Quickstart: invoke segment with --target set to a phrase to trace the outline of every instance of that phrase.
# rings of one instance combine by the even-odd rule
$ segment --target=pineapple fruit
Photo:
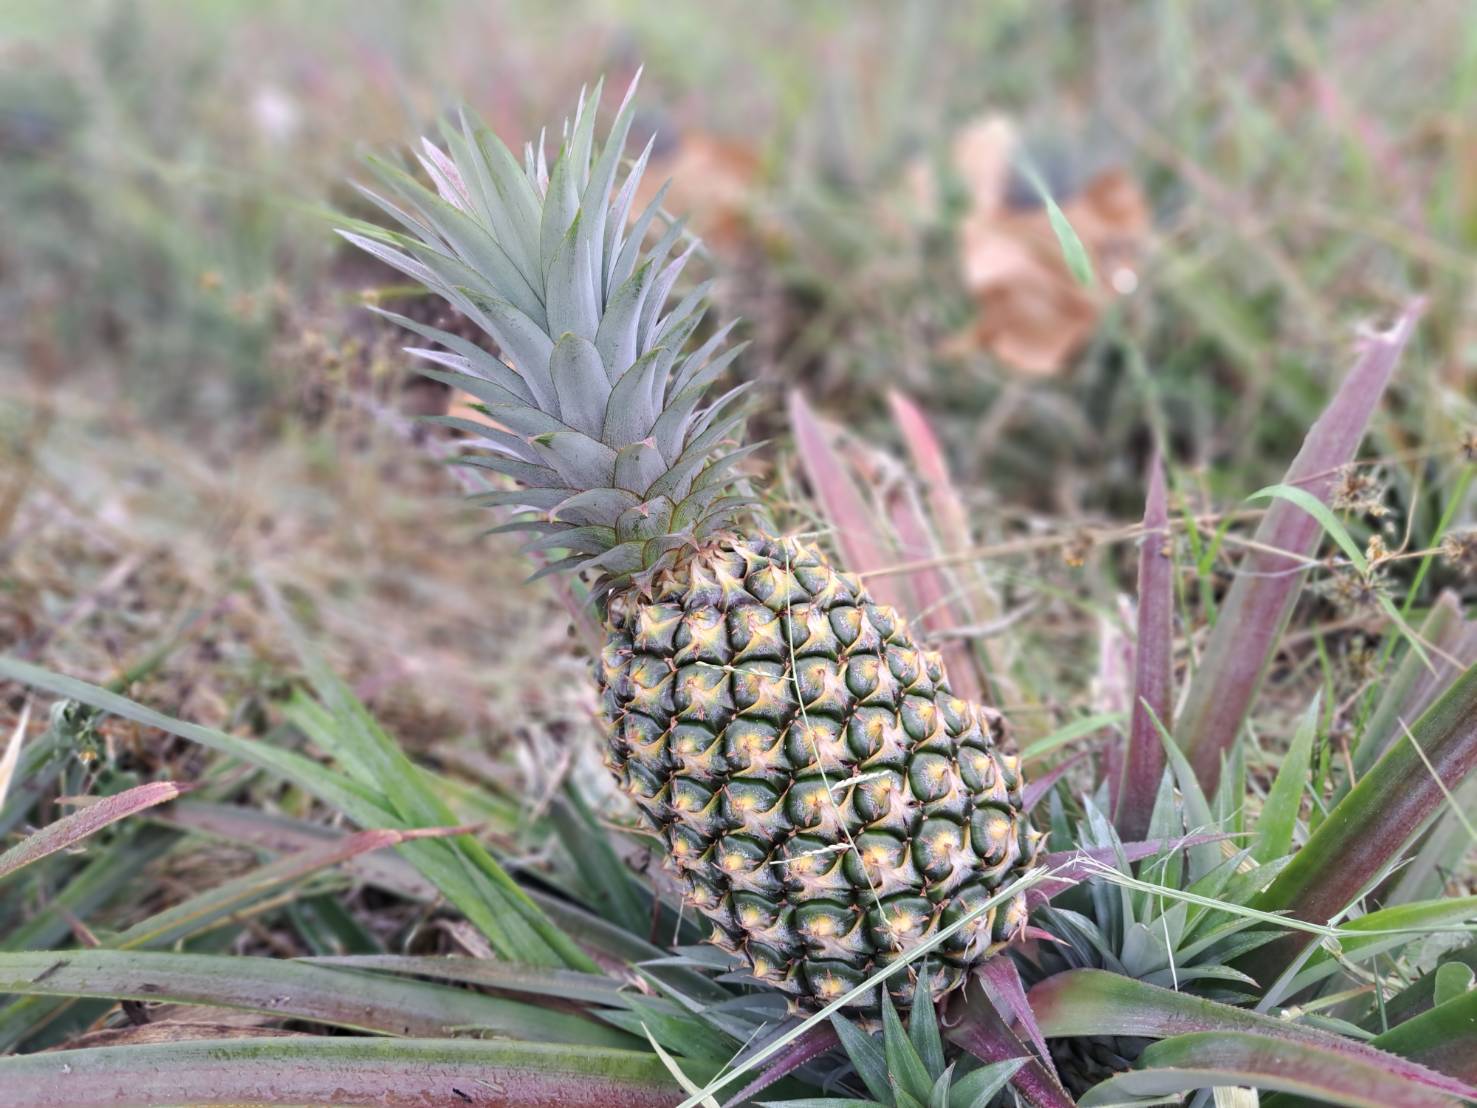
[[[359,223],[345,237],[424,284],[486,333],[502,354],[411,319],[382,312],[436,346],[414,351],[427,375],[475,396],[481,420],[450,419],[486,450],[468,459],[512,483],[476,499],[520,512],[505,528],[533,531],[532,550],[566,552],[540,572],[566,570],[587,575],[609,636],[596,668],[609,730],[607,764],[663,843],[691,904],[713,924],[713,941],[745,962],[752,976],[807,1005],[829,1001],[979,905],[1036,862],[1040,838],[1022,814],[1017,760],[996,751],[1003,725],[998,714],[953,697],[938,656],[919,648],[903,620],[810,545],[773,534],[733,467],[752,449],[741,444],[743,385],[710,400],[707,393],[738,353],[723,328],[695,342],[708,305],[706,284],[668,304],[694,243],[684,246],[681,222],[663,225],[661,192],[632,219],[632,205],[651,146],[617,184],[632,113],[629,92],[601,149],[594,148],[598,87],[564,129],[561,154],[550,169],[540,144],[518,161],[496,136],[465,121],[445,131],[445,149],[426,141],[418,158],[432,189],[398,167],[371,162],[385,190],[366,194],[404,230]],[[929,982],[893,980],[890,987],[905,1004],[918,986],[935,996],[961,983],[967,970],[1021,932],[1027,917],[1023,893],[975,917],[929,958]]]

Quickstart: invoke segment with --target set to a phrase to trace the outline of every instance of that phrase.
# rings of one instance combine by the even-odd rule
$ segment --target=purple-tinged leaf
[[[1028,1002],[1019,973],[1013,960],[1007,956],[1001,955],[987,960],[976,971],[980,984],[1002,1018],[1018,1033],[1023,1030],[1043,1064],[1054,1072],[1054,1067],[1044,1038]]]
[[[725,1108],[745,1103],[753,1099],[757,1094],[809,1062],[840,1045],[840,1039],[835,1029],[828,1023],[820,1023],[813,1027],[770,1060],[759,1075],[725,1103]]]
[[[183,794],[190,786],[170,781],[159,781],[142,785],[93,801],[80,810],[38,830],[0,856],[0,879],[55,852],[72,847],[98,831],[129,816],[174,799]]]
[[[951,601],[956,592],[941,568],[922,564],[908,572],[904,578],[911,590],[919,621],[924,630],[935,635],[952,631],[958,626]],[[898,538],[902,556],[907,561],[925,561],[938,553],[930,530],[911,489],[902,488],[887,498],[889,515]],[[972,652],[965,641],[956,637],[948,637],[939,643],[938,650],[944,659],[951,689],[954,695],[975,703],[984,701],[984,691]]]
[[[969,550],[973,541],[969,517],[963,498],[952,478],[944,450],[926,416],[907,396],[896,390],[889,390],[888,397],[895,423],[924,490],[937,537],[944,552],[957,560]],[[953,575],[960,579],[962,586],[956,605],[960,618],[969,621],[994,622],[1002,613],[997,592],[976,563],[967,561],[955,567]],[[1006,668],[1006,656],[997,641],[988,639],[981,645],[992,673],[997,675]]]
[[[1408,1085],[1448,1097],[1477,1097],[1477,1091],[1463,1082],[1366,1044],[1321,1030],[1167,989],[1103,970],[1081,969],[1057,974],[1034,986],[1027,996],[1044,1035],[1049,1038],[1104,1034],[1166,1039],[1193,1033],[1205,1033],[1213,1037],[1243,1034],[1287,1048],[1290,1044],[1316,1049],[1348,1064],[1386,1071]]]
[[[192,800],[184,800],[164,813],[161,822],[241,845],[249,845],[274,854],[294,854],[324,847],[346,838],[349,833],[318,823],[303,821],[247,807]],[[413,901],[432,901],[438,896],[436,887],[424,878],[409,861],[395,853],[369,850],[343,860],[344,869],[356,880]]]
[[[1134,669],[1134,693],[1128,742],[1123,762],[1121,783],[1116,796],[1115,823],[1121,838],[1140,839],[1147,833],[1165,762],[1164,749],[1155,718],[1170,730],[1173,693],[1173,563],[1169,543],[1167,500],[1162,462],[1156,453],[1151,461],[1138,574],[1138,611]]]
[[[1080,1101],[1082,1108],[1124,1104],[1138,1097],[1163,1097],[1192,1090],[1228,1086],[1280,1091],[1353,1108],[1459,1108],[1459,1099],[1412,1083],[1375,1062],[1348,1058],[1337,1051],[1300,1042],[1291,1042],[1253,1033],[1221,1031],[1186,1034],[1151,1045],[1142,1054],[1134,1070],[1117,1075],[1089,1090]]]
[[[1121,619],[1114,619],[1105,612],[1098,616],[1098,659],[1095,679],[1096,705],[1101,711],[1112,713],[1127,724],[1132,714],[1135,647],[1134,637],[1124,629],[1138,624],[1135,607],[1127,597],[1119,597]],[[1108,791],[1107,810],[1111,813],[1117,810],[1126,753],[1126,727],[1114,726],[1110,739],[1098,746],[1096,781],[1106,784]]]
[[[821,508],[834,529],[836,542],[847,570],[861,575],[891,566],[896,561],[879,537],[873,514],[830,442],[824,428],[801,393],[797,391],[790,394],[789,412],[798,455]],[[877,577],[867,580],[868,589],[878,602],[889,605],[906,614],[915,610],[894,577]]]
[[[0,1058],[0,1108],[94,1108],[171,1103],[207,1105],[323,1103],[418,1108],[425,1105],[538,1106],[569,1108],[670,1108],[682,1095],[675,1082],[652,1052],[472,1039],[404,1039],[302,1036],[286,1038],[211,1040],[58,1051]],[[686,1059],[682,1064],[689,1075],[706,1074],[712,1068]]]
[[[1298,919],[1323,925],[1338,915],[1398,858],[1425,825],[1444,808],[1447,793],[1458,788],[1477,765],[1477,665],[1468,669],[1409,729],[1335,807],[1289,863],[1258,898],[1254,906],[1262,911],[1287,912]],[[1292,932],[1252,953],[1245,968],[1265,984],[1277,976],[1310,941],[1306,933]]]
[[[1477,990],[1471,990],[1400,1024],[1375,1038],[1371,1044],[1455,1078],[1477,1084]]]
[[[1053,1071],[1047,1068],[1006,1024],[977,983],[971,982],[954,1001],[944,1025],[947,1037],[977,1059],[987,1063],[997,1063],[1025,1058],[1029,1060],[1016,1071],[1010,1082],[1023,1102],[1033,1108],[1075,1108],[1074,1102],[1060,1084]]]
[[[1295,505],[1280,499],[1268,510],[1254,536],[1259,548],[1246,556],[1218,616],[1190,689],[1176,735],[1207,795],[1214,792],[1224,755],[1237,739],[1298,596],[1304,578],[1303,559],[1315,549],[1324,531],[1316,519]],[[1327,503],[1340,468],[1352,461],[1422,308],[1417,304],[1408,308],[1391,330],[1365,339],[1360,357],[1306,437],[1284,480]]]
[[[896,390],[889,390],[888,399],[897,426],[926,490],[931,512],[940,529],[943,546],[951,553],[957,553],[968,548],[971,542],[968,516],[963,500],[952,481],[944,451],[923,413],[909,398]]]

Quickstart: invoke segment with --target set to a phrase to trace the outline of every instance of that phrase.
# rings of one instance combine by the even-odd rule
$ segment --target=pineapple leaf
[[[1119,1074],[1091,1089],[1078,1103],[1084,1108],[1123,1104],[1129,1098],[1166,1095],[1214,1086],[1245,1086],[1288,1093],[1355,1108],[1388,1108],[1392,1105],[1438,1108],[1452,1104],[1452,1091],[1459,1090],[1467,1097],[1477,1096],[1477,1090],[1428,1070],[1419,1086],[1414,1088],[1409,1064],[1396,1059],[1355,1057],[1339,1047],[1343,1041],[1329,1034],[1327,1043],[1289,1042],[1272,1036],[1241,1031],[1184,1033],[1147,1047],[1134,1071]]]
[[[1477,1083],[1477,990],[1468,990],[1440,1003],[1376,1037],[1370,1044],[1471,1083]]]
[[[636,267],[646,233],[660,210],[670,183],[663,185],[631,226],[620,252],[613,265],[608,280],[608,287],[617,287],[629,277]],[[654,274],[659,268],[659,257],[655,248],[646,258],[651,261]],[[675,225],[666,232],[674,239],[679,230],[674,231]]]
[[[577,213],[567,233],[559,244],[551,261],[546,281],[546,307],[549,333],[555,335],[572,332],[583,338],[594,341],[599,328],[600,307],[592,281],[593,263],[592,244],[584,228],[583,213]]]
[[[883,1022],[883,1047],[890,1080],[901,1104],[903,1093],[917,1101],[927,1103],[934,1080],[904,1029],[889,993],[885,987],[880,990]]]
[[[1220,768],[1222,752],[1236,742],[1306,576],[1298,571],[1299,558],[1315,547],[1321,530],[1316,520],[1293,504],[1280,500],[1272,505],[1253,536],[1259,550],[1244,559],[1245,572],[1237,575],[1223,603],[1184,700],[1184,708],[1175,724],[1176,737],[1206,788],[1212,788]],[[1329,496],[1339,468],[1352,460],[1414,328],[1420,308],[1412,305],[1390,331],[1367,340],[1357,362],[1310,431],[1282,483],[1309,490],[1321,499]]]
[[[1407,730],[1406,741],[1395,743],[1345,797],[1258,898],[1255,907],[1268,911],[1288,911],[1299,919],[1321,921],[1336,918],[1369,884],[1384,875],[1459,784],[1477,769],[1477,668],[1476,664],[1465,671]],[[1257,952],[1252,973],[1265,982],[1288,966],[1307,943],[1307,935],[1289,935]]]
[[[635,273],[618,287],[607,303],[594,340],[603,362],[609,383],[615,385],[637,360],[637,322],[642,304],[649,291],[654,270],[649,261],[642,263]]]
[[[597,488],[578,493],[559,502],[550,509],[550,516],[557,520],[564,520],[577,524],[585,524],[605,522],[619,517],[622,512],[638,506],[641,502],[639,497],[623,489],[607,488]]]
[[[410,225],[415,230],[431,229],[450,250],[465,260],[465,266],[491,284],[491,290],[498,290],[518,308],[542,325],[544,310],[540,297],[501,245],[483,225],[458,208],[432,193],[400,168],[372,156],[365,159],[376,175],[400,197],[412,204],[423,222]]]
[[[484,215],[498,240],[515,260],[531,286],[541,293],[544,287],[539,238],[541,215],[539,197],[509,149],[493,131],[479,124],[473,129],[463,114],[463,134],[466,144],[465,149],[479,182],[486,182]]]
[[[0,1105],[54,1108],[117,1102],[119,1088],[138,1103],[263,1102],[264,1090],[270,1090],[270,1102],[289,1104],[344,1102],[455,1103],[448,1090],[497,1088],[508,1103],[558,1103],[574,1108],[597,1108],[610,1103],[611,1089],[619,1089],[631,1104],[667,1104],[680,1090],[653,1052],[491,1039],[405,1039],[304,1035],[287,1038],[253,1038],[155,1043],[81,1049],[0,1058]],[[688,1073],[701,1078],[715,1071],[712,1065],[687,1063]]]
[[[600,355],[590,341],[572,333],[565,333],[555,346],[549,364],[550,372],[565,422],[593,438],[600,438],[606,411],[605,396],[608,384]]]
[[[638,1041],[575,1015],[432,983],[354,972],[285,959],[134,950],[85,949],[62,952],[0,953],[0,984],[7,993],[159,1001],[187,1005],[221,1006],[307,1020],[332,1026],[410,1036],[450,1036],[460,1027],[473,1027],[508,1038],[612,1047],[634,1048]]]
[[[663,351],[656,349],[648,352],[626,370],[611,389],[606,406],[602,436],[603,440],[615,446],[625,447],[648,438],[658,413],[650,402],[651,382],[660,369]]]
[[[589,238],[592,244],[592,257],[600,259],[600,264],[591,275],[595,299],[603,305],[607,296],[606,283],[608,260],[607,240],[605,230],[609,213],[611,193],[634,115],[634,98],[641,76],[639,70],[628,87],[616,114],[616,118],[606,138],[599,157],[590,171],[580,202],[581,211],[587,213]],[[599,101],[599,86],[588,113],[592,118]]]
[[[693,241],[676,258],[661,269],[653,284],[651,292],[642,305],[638,330],[638,345],[644,347],[654,345],[660,341],[658,324],[660,315],[671,292],[682,271],[697,248],[697,242]],[[653,253],[653,261],[659,264],[665,252],[663,238]],[[674,244],[684,225],[679,221],[668,231]]]
[[[949,1108],[986,1108],[1028,1059],[1019,1058],[986,1064],[961,1077],[955,1079],[950,1093]]]
[[[929,1074],[936,1080],[942,1075],[945,1067],[944,1050],[932,999],[921,993],[910,1012],[908,1031],[910,1041]],[[929,975],[926,966],[920,972],[920,980],[928,981]]]
[[[522,378],[499,358],[466,339],[446,331],[425,325],[411,318],[370,305],[372,312],[452,351],[465,360],[465,372],[493,381],[522,401],[531,403],[533,398]],[[408,352],[420,355],[420,351],[412,350]]]
[[[892,1103],[892,1091],[889,1079],[889,1061],[883,1049],[873,1038],[848,1019],[838,1013],[833,1013],[831,1019],[848,1057],[862,1082],[873,1097],[884,1103]]]
[[[565,484],[582,489],[612,486],[617,462],[616,453],[611,448],[581,432],[571,430],[540,434],[529,440],[541,459],[558,472]]]
[[[461,454],[447,459],[447,464],[484,469],[509,477],[527,486],[546,487],[560,483],[560,474],[550,467],[526,462],[514,457],[500,454]]]
[[[624,278],[618,281],[615,275],[615,264],[622,253],[624,240],[622,234],[626,227],[635,194],[643,177],[655,144],[656,135],[652,135],[633,165],[609,209],[604,230],[603,272],[604,294],[607,299],[618,284],[623,282]]]
[[[613,485],[638,494],[646,494],[665,471],[665,465],[659,452],[650,441],[641,441],[621,448],[616,455]]]

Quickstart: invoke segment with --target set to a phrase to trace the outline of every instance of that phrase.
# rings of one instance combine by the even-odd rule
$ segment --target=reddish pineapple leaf
[[[1053,976],[1031,988],[1028,998],[1045,1037],[1111,1034],[1168,1039],[1203,1033],[1205,1043],[1239,1036],[1275,1057],[1280,1048],[1290,1068],[1301,1047],[1307,1054],[1310,1074],[1338,1061],[1350,1071],[1368,1075],[1383,1074],[1397,1086],[1404,1086],[1410,1096],[1423,1095],[1427,1100],[1387,1100],[1385,1104],[1451,1104],[1451,1097],[1475,1097],[1477,1090],[1462,1081],[1377,1048],[1324,1031],[1160,987],[1103,970],[1078,969]],[[1203,1084],[1253,1084],[1249,1079],[1204,1082]],[[1211,1054],[1189,1055],[1211,1068]],[[1182,1064],[1165,1056],[1159,1063],[1174,1068]]]
[[[1047,1068],[1006,1024],[983,989],[972,980],[953,1003],[944,1024],[948,1038],[979,1060],[990,1063],[1029,1059],[1013,1075],[1010,1082],[1022,1101],[1033,1108],[1075,1108],[1073,1101],[1057,1080],[1054,1070]]]
[[[845,569],[860,574],[867,574],[892,566],[896,561],[879,536],[873,514],[830,442],[827,433],[802,394],[796,391],[789,397],[789,412],[798,455],[822,510],[833,528]],[[916,611],[895,577],[881,576],[868,579],[866,584],[874,599],[906,614]]]
[[[941,568],[920,566],[905,574],[917,606],[916,613],[923,628],[933,634],[952,631],[958,626],[952,601],[957,592]],[[921,561],[933,557],[937,551],[932,534],[910,489],[900,489],[888,498],[889,514],[898,537],[903,558],[908,561]],[[984,702],[985,696],[974,657],[966,642],[955,636],[939,641],[938,649],[945,662],[952,692],[957,696],[974,703]]]
[[[888,397],[895,421],[927,493],[931,512],[939,528],[945,549],[952,553],[967,549],[970,544],[970,530],[967,511],[950,475],[945,454],[925,416],[911,400],[896,390],[889,390]]]
[[[1246,1032],[1219,1031],[1188,1033],[1150,1045],[1141,1056],[1134,1070],[1114,1076],[1089,1090],[1079,1102],[1082,1108],[1122,1104],[1138,1097],[1158,1097],[1212,1087],[1238,1086],[1280,1091],[1353,1108],[1459,1108],[1457,1098],[1414,1084],[1375,1062],[1349,1057],[1334,1049]]]
[[[74,846],[98,831],[133,814],[172,800],[183,794],[190,786],[170,781],[159,781],[137,786],[120,793],[95,800],[80,810],[40,829],[0,856],[0,879],[55,852]]]
[[[1304,582],[1302,558],[1314,552],[1324,532],[1316,519],[1294,504],[1279,500],[1268,510],[1254,536],[1259,549],[1247,555],[1221,609],[1191,685],[1176,735],[1207,795],[1215,791],[1223,758],[1238,736]],[[1340,467],[1352,461],[1422,309],[1418,303],[1409,307],[1390,331],[1365,339],[1361,356],[1305,439],[1284,480],[1327,504]]]
[[[1138,575],[1138,610],[1134,670],[1134,697],[1128,742],[1116,801],[1115,824],[1123,839],[1140,839],[1147,833],[1165,764],[1164,750],[1156,719],[1170,729],[1173,693],[1173,564],[1169,549],[1168,512],[1163,466],[1157,452],[1151,461]]]
[[[925,493],[935,532],[945,553],[957,559],[971,548],[973,533],[963,498],[952,478],[945,453],[930,423],[916,404],[898,390],[889,390],[888,399],[899,434],[907,449]],[[960,618],[968,622],[998,620],[1002,614],[997,593],[976,562],[966,562],[956,567],[953,575],[961,581],[962,590],[956,605]],[[1007,660],[998,641],[988,639],[981,645],[992,675],[1005,670]]]
[[[748,1103],[760,1092],[807,1063],[840,1045],[840,1039],[832,1024],[820,1023],[813,1027],[766,1063],[762,1072],[725,1103],[725,1107]]]
[[[976,972],[987,996],[1006,1023],[1019,1033],[1023,1031],[1045,1067],[1055,1074],[1054,1066],[1040,1028],[1031,1009],[1016,964],[1007,956],[996,956],[983,963]]]

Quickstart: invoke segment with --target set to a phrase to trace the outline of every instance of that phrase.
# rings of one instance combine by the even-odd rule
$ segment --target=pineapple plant
[[[607,636],[595,669],[608,730],[606,764],[665,848],[690,903],[712,924],[712,942],[741,958],[753,978],[810,1005],[835,999],[937,932],[962,920],[1035,863],[1039,838],[1022,814],[1019,763],[999,749],[1005,725],[998,713],[954,697],[939,657],[921,648],[904,619],[811,545],[774,532],[735,466],[754,448],[742,443],[744,385],[708,396],[739,352],[726,326],[697,341],[708,307],[706,283],[672,303],[675,284],[696,249],[676,220],[658,234],[663,192],[631,218],[650,145],[616,187],[633,110],[628,93],[601,148],[595,149],[598,86],[564,127],[561,153],[550,168],[541,146],[528,146],[521,164],[495,135],[467,124],[447,131],[445,150],[427,141],[418,157],[434,191],[400,168],[374,162],[384,192],[365,191],[402,229],[355,225],[345,237],[426,286],[486,333],[502,354],[394,313],[381,313],[439,347],[413,350],[427,375],[475,396],[481,420],[450,419],[483,449],[468,461],[512,482],[476,500],[517,514],[499,529],[533,531],[532,552],[565,551],[539,571],[585,574]],[[926,989],[934,996],[960,985],[967,971],[1024,930],[1024,893],[967,919],[944,943]],[[906,1004],[917,982],[891,985]]]
[[[1044,941],[1012,953],[1028,986],[1077,969],[1103,970],[1147,984],[1237,1003],[1256,982],[1232,965],[1238,957],[1267,943],[1276,934],[1251,917],[1150,892],[1115,887],[1113,879],[1140,876],[1159,888],[1216,898],[1238,907],[1269,881],[1276,868],[1257,865],[1249,847],[1237,849],[1229,840],[1184,850],[1196,825],[1169,772],[1162,779],[1149,824],[1149,841],[1161,846],[1135,866],[1127,861],[1126,845],[1104,812],[1109,806],[1106,788],[1081,799],[1082,815],[1069,821],[1059,794],[1053,796],[1052,838],[1108,861],[1033,917]],[[1105,1079],[1131,1068],[1152,1040],[1104,1031],[1098,1034],[1051,1037],[1047,1041],[1053,1065],[1065,1089],[1077,1097]],[[1216,826],[1225,826],[1229,813]]]
[[[584,99],[551,171],[535,148],[519,165],[492,137],[468,127],[423,154],[432,189],[388,165],[382,202],[405,231],[355,226],[350,236],[424,282],[467,322],[404,321],[441,349],[423,352],[432,374],[478,395],[475,417],[452,420],[491,451],[470,461],[507,481],[479,497],[535,533],[535,552],[566,551],[548,570],[584,574],[610,641],[596,663],[614,775],[661,839],[681,880],[647,888],[605,840],[576,783],[559,773],[548,807],[523,803],[538,783],[502,771],[416,764],[309,645],[281,602],[308,684],[281,703],[286,744],[177,720],[97,686],[0,655],[0,676],[62,698],[44,735],[28,735],[25,708],[10,744],[15,784],[1,791],[0,1106],[154,1103],[434,1103],[689,1106],[712,1102],[868,1105],[1102,1104],[1246,1087],[1368,1108],[1477,1102],[1477,897],[1451,894],[1449,875],[1471,855],[1466,799],[1477,780],[1477,672],[1459,598],[1444,593],[1416,632],[1403,616],[1424,595],[1417,577],[1370,673],[1327,668],[1328,712],[1314,699],[1282,755],[1277,742],[1303,675],[1284,673],[1254,722],[1259,743],[1250,775],[1240,731],[1276,651],[1304,573],[1238,573],[1202,647],[1178,642],[1170,615],[1204,616],[1173,584],[1185,561],[1172,536],[1163,481],[1150,477],[1133,648],[1133,714],[1091,771],[1051,733],[1025,747],[1045,773],[1023,791],[1018,764],[998,752],[1003,720],[953,697],[942,666],[860,582],[766,521],[742,481],[742,393],[703,399],[735,356],[703,323],[704,288],[667,307],[689,250],[654,205],[625,232],[644,156],[618,189],[627,105],[598,153],[592,129],[598,95]],[[1362,577],[1391,555],[1372,542],[1362,559],[1315,478],[1349,462],[1409,330],[1374,336],[1307,443],[1252,541],[1266,557],[1336,539]],[[93,743],[95,712],[171,733],[218,757],[194,783],[147,779]],[[913,982],[873,990],[865,1012],[788,1012],[782,991],[809,1009],[949,929]],[[139,910],[139,873],[222,877],[211,838],[273,858],[213,886]],[[1024,813],[1049,800],[1053,853],[1036,873],[1033,940],[984,957],[1021,930],[1020,874],[1043,846]],[[1189,657],[1214,713],[1172,712],[1179,660]],[[750,972],[696,939],[682,893]],[[943,1020],[922,997],[969,979]],[[93,802],[61,816],[57,799],[91,792]],[[251,1026],[217,1020],[222,1007],[251,1013]],[[1352,757],[1333,756],[1352,729]]]

